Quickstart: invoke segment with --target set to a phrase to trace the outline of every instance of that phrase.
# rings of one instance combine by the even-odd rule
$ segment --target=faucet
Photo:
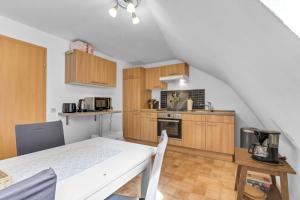
[[[203,104],[199,105],[202,106],[207,107],[208,111],[213,111],[212,103],[208,101],[207,104]]]

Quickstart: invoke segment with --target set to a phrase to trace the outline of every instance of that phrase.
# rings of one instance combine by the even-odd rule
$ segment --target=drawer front
[[[192,121],[205,122],[206,116],[204,115],[188,114],[184,114],[183,116],[182,114],[182,120],[188,121]]]
[[[206,116],[206,120],[207,122],[222,123],[234,123],[234,116],[230,116],[214,115],[208,115]]]
[[[151,118],[156,119],[157,117],[157,113],[155,112],[141,112],[141,117]]]

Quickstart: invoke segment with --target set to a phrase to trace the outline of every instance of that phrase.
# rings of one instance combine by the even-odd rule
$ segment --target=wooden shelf
[[[67,113],[58,113],[58,115],[65,117],[66,117],[66,125],[70,124],[69,123],[69,117],[76,117],[91,116],[95,116],[95,120],[96,122],[96,117],[100,115],[100,116],[105,115],[111,114],[110,115],[117,113],[122,113],[122,111],[120,110],[107,110],[109,111],[104,111],[88,112],[83,112]]]

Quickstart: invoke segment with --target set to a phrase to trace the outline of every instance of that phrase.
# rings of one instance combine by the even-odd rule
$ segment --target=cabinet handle
[[[95,81],[91,81],[91,83],[105,85],[109,84],[107,83]]]

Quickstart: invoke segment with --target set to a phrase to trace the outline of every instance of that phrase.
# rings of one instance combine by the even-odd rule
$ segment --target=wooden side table
[[[237,148],[235,150],[235,162],[238,166],[237,171],[235,183],[235,191],[236,189],[238,193],[237,198],[237,200],[242,200],[243,198],[244,193],[244,189],[246,182],[247,175],[247,171],[252,171],[259,172],[272,175],[271,176],[272,182],[274,187],[273,188],[279,192],[276,187],[276,181],[275,176],[279,176],[280,178],[281,192],[281,199],[284,200],[288,200],[289,198],[288,187],[288,179],[287,175],[288,173],[292,174],[296,174],[296,173],[293,169],[286,161],[284,165],[282,165],[278,166],[265,164],[261,162],[256,161],[252,159],[250,154],[249,154],[247,149]],[[272,198],[267,198],[270,199]]]

